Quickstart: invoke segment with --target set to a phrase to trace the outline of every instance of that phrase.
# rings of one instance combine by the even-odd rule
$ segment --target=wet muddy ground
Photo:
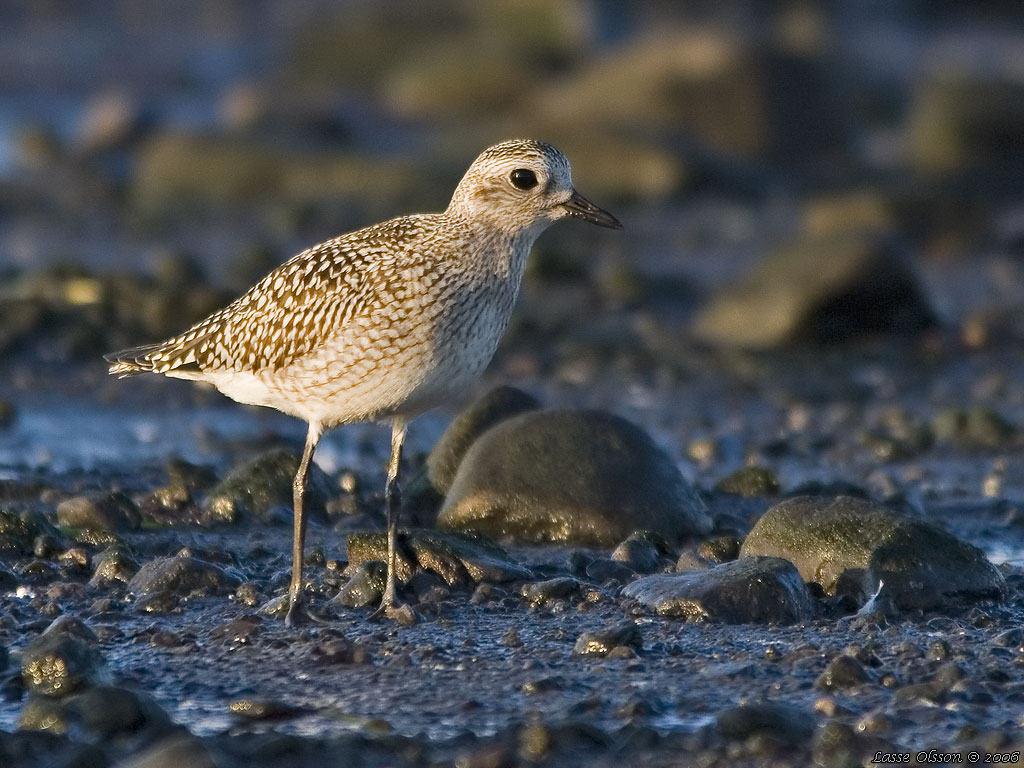
[[[649,429],[702,490],[716,516],[754,521],[777,497],[742,498],[714,491],[714,482],[753,458],[779,475],[784,495],[810,483],[858,488],[983,548],[1008,580],[1008,598],[896,615],[855,616],[856,607],[824,601],[822,619],[788,627],[685,622],[655,616],[619,596],[617,583],[588,582],[583,594],[536,607],[520,594],[520,584],[498,585],[488,591],[450,590],[423,600],[408,592],[421,620],[415,627],[368,621],[369,609],[347,609],[327,603],[339,585],[347,532],[382,527],[380,495],[387,431],[369,426],[336,431],[324,446],[322,465],[336,482],[343,471],[354,472],[361,490],[356,515],[312,527],[308,544],[323,553],[310,568],[315,604],[328,622],[295,631],[259,613],[259,603],[286,587],[291,529],[284,510],[275,523],[118,532],[139,563],[188,549],[257,589],[249,605],[238,594],[182,599],[167,613],[147,614],[120,588],[87,587],[88,569],[31,568],[32,558],[6,559],[18,585],[3,597],[0,641],[13,658],[58,615],[77,616],[90,626],[114,684],[147,693],[227,764],[245,764],[231,735],[260,733],[309,737],[302,749],[338,749],[339,739],[357,738],[368,765],[372,751],[417,765],[461,759],[460,765],[489,765],[495,754],[567,765],[674,765],[680,759],[736,764],[774,759],[778,765],[846,764],[828,752],[826,724],[848,726],[857,753],[982,746],[990,751],[1015,744],[1024,716],[1024,579],[1018,481],[1022,447],[1013,433],[993,447],[946,440],[891,458],[893,408],[925,420],[948,404],[975,399],[999,375],[998,400],[1009,423],[1024,405],[1013,371],[1021,362],[1001,352],[945,351],[954,341],[940,335],[923,342],[873,343],[815,355],[750,356],[744,383],[716,356],[694,350],[704,375],[669,387],[639,375],[615,388],[603,378],[590,389],[518,380],[551,403],[614,408]],[[4,463],[5,492],[10,499],[54,499],[114,487],[139,495],[166,483],[165,459],[179,457],[210,466],[221,476],[239,459],[275,442],[298,446],[303,426],[272,413],[223,403],[187,385],[157,381],[108,382],[89,366],[66,385],[63,399],[48,390],[25,393],[17,420],[0,435],[0,455],[28,457]],[[643,639],[628,658],[588,658],[572,653],[580,634],[612,628],[634,619]],[[571,547],[509,547],[509,552],[543,579],[569,574]],[[437,412],[414,424],[408,469],[412,471],[450,417]],[[858,658],[866,679],[829,686],[819,680],[834,656]],[[2,729],[14,729],[27,704],[18,684],[8,681],[0,711]],[[767,702],[782,709],[743,715],[735,733],[722,723],[739,704]],[[284,765],[301,750],[291,742],[266,752],[267,765]],[[502,377],[507,354],[481,387]],[[695,448],[715,445],[711,461]]]

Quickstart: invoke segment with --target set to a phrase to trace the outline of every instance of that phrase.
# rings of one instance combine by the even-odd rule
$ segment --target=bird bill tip
[[[582,219],[596,225],[612,229],[622,230],[623,226],[619,220],[609,212],[597,206],[574,189],[572,195],[562,206],[569,216]]]

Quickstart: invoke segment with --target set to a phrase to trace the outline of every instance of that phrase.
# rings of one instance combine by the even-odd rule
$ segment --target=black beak
[[[616,217],[595,205],[581,195],[574,189],[571,197],[562,205],[570,216],[577,217],[600,226],[615,229],[623,229],[622,225]]]

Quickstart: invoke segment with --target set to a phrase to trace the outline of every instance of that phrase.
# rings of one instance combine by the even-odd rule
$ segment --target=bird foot
[[[291,628],[311,623],[324,624],[330,623],[328,619],[313,612],[307,607],[302,599],[293,600],[288,592],[266,602],[260,609],[261,614],[273,617],[279,617],[283,615],[286,626]]]

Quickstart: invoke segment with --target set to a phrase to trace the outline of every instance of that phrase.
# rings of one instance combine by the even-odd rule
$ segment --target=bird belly
[[[276,370],[206,372],[205,377],[224,394],[239,402],[270,407],[325,427],[357,422],[379,420],[399,414],[411,418],[463,393],[482,372],[491,359],[511,313],[514,294],[497,301],[456,300],[449,296],[443,301],[407,308],[392,305],[384,311],[353,319],[313,351]]]

